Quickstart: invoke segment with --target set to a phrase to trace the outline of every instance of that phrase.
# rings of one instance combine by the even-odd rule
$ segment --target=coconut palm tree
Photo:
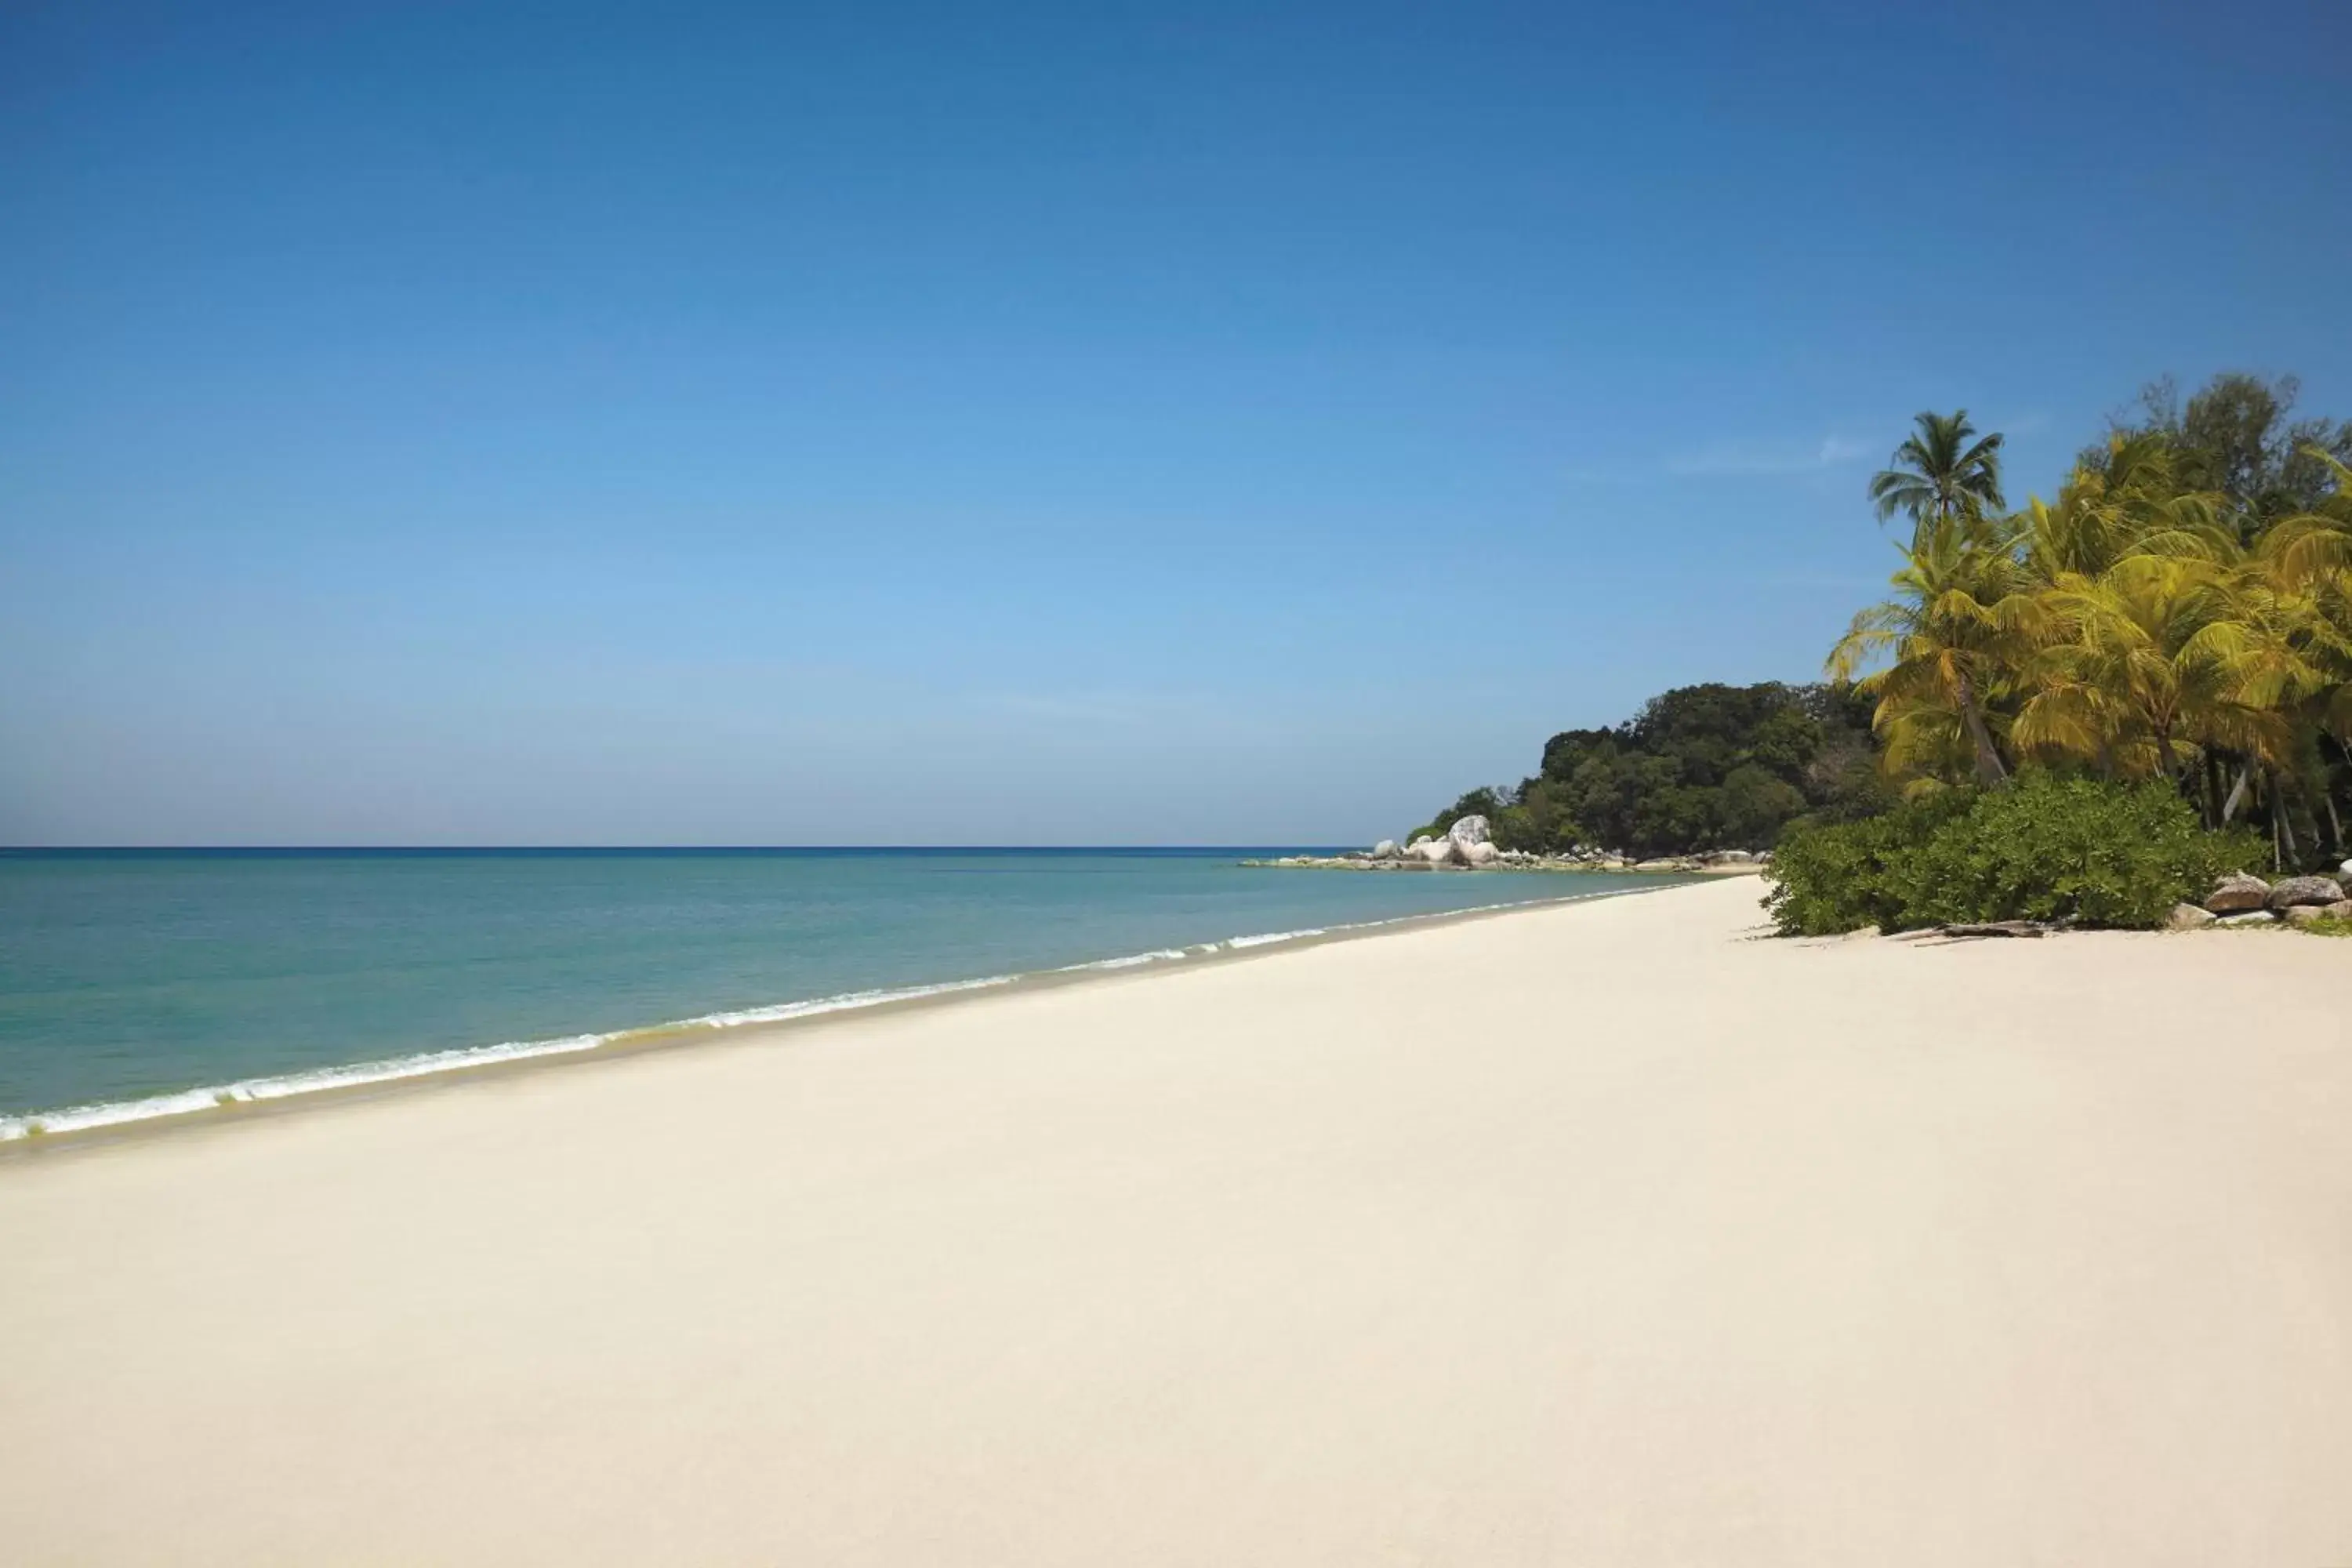
[[[2250,555],[2250,565],[2263,585],[2280,596],[2294,623],[2294,633],[2301,651],[2326,675],[2330,688],[2316,709],[2317,721],[2352,753],[2352,468],[2317,447],[2305,452],[2332,473],[2336,491],[2313,511],[2283,519],[2262,534]]]
[[[2007,521],[1988,519],[1971,508],[1948,515],[1932,511],[1924,517],[1892,580],[1893,597],[1859,614],[1829,658],[1827,670],[1834,680],[1853,681],[1863,666],[1884,655],[1893,662],[1854,682],[1880,704],[1874,722],[1887,740],[1890,757],[1927,757],[1948,753],[1941,731],[1951,729],[1965,744],[1978,783],[1996,785],[2009,775],[1994,731],[1997,700],[2033,644],[2034,584],[2018,557],[2017,527]]]
[[[2266,762],[2278,783],[2273,826],[2291,834],[2283,807],[2290,792],[2312,808],[2314,824],[2324,814],[2339,855],[2347,844],[2335,781],[2352,760],[2352,468],[2315,447],[2305,452],[2329,473],[2334,489],[2311,510],[2281,519],[2262,531],[2246,554],[2235,586],[2256,639],[2254,692],[2284,709],[2291,723],[2292,742]]]
[[[2224,497],[2184,489],[2177,479],[2176,456],[2168,438],[2160,432],[2130,432],[2112,436],[2101,467],[2078,464],[2063,485],[2055,506],[2031,497],[2019,516],[2026,561],[2038,576],[2050,583],[2067,574],[2098,574],[2128,554],[2143,552],[2207,554],[2233,542],[2236,536],[2222,514]]]
[[[2285,707],[2309,693],[2313,673],[2277,633],[2278,618],[2246,591],[2238,573],[2216,553],[2135,552],[2096,574],[2065,574],[2038,594],[2046,636],[2021,682],[2027,689],[2011,731],[2020,752],[2084,760],[2110,774],[2184,779],[2211,746],[2271,762],[2282,757],[2291,739]]]
[[[2123,431],[2070,475],[2054,503],[2033,498],[2014,516],[2000,516],[1999,437],[1981,438],[1961,414],[1927,415],[1869,489],[1882,521],[1902,510],[1916,522],[1889,599],[1860,614],[1828,661],[1834,679],[1882,665],[1856,684],[1874,700],[1887,771],[1918,788],[1966,777],[1998,784],[2014,762],[2086,766],[2109,776],[2170,778],[2219,826],[2251,800],[2287,860],[2296,858],[2303,829],[2344,847],[2343,783],[2352,771],[2352,468],[2316,447],[2305,454],[2328,481],[2306,512],[2250,523],[2244,504],[2200,487],[2169,431]]]
[[[1900,510],[1912,517],[1917,535],[1933,524],[2000,512],[2005,506],[2000,485],[2000,452],[2004,439],[1998,432],[1979,437],[1963,408],[1947,416],[1925,410],[1915,416],[1916,429],[1892,455],[1890,467],[1873,477],[1868,490],[1882,524]]]
[[[2309,712],[2336,685],[2326,667],[2326,634],[2315,622],[2320,587],[2338,556],[2327,521],[2317,517],[2280,525],[2258,550],[2244,550],[2223,496],[2180,488],[2168,443],[2144,433],[2114,437],[2101,464],[2076,468],[2053,507],[2034,499],[2021,514],[2021,559],[2034,580],[2031,613],[2012,616],[2034,646],[2012,678],[2020,700],[2009,738],[2020,755],[2089,763],[2109,776],[2164,776],[2201,795],[2210,819],[2227,816],[2210,758],[2254,781],[2310,771]]]

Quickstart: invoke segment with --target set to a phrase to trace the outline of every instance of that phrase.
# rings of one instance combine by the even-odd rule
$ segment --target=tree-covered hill
[[[1791,819],[1864,815],[1885,805],[1870,731],[1871,703],[1843,686],[1763,684],[1743,687],[1712,683],[1676,689],[1653,699],[1625,725],[1557,733],[1544,747],[1539,771],[1516,786],[1472,789],[1420,831],[1441,833],[1464,815],[1485,815],[1500,847],[1549,853],[1582,846],[1647,856],[1726,848],[1769,848]]]

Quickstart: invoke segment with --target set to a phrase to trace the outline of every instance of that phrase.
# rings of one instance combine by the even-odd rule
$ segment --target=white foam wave
[[[211,1110],[229,1104],[267,1101],[334,1089],[406,1079],[503,1061],[591,1050],[607,1042],[609,1035],[583,1035],[562,1038],[450,1049],[409,1057],[353,1064],[286,1075],[243,1079],[227,1084],[130,1100],[97,1103],[0,1119],[0,1142],[20,1139],[33,1134],[78,1131]]]
[[[1161,962],[1181,961],[1188,955],[1185,949],[1164,949],[1062,966],[1048,973],[1066,973],[1128,969]]]
[[[1239,950],[1329,934],[1331,928],[1309,928],[1295,931],[1242,935],[1229,939],[1221,945],[1226,950]],[[1391,922],[1381,921],[1365,924],[1383,924]],[[1339,929],[1359,929],[1353,926]]]
[[[1003,985],[1018,979],[1017,975],[998,975],[971,980],[902,988],[868,990],[805,1001],[705,1015],[633,1033],[645,1034],[667,1033],[696,1027],[726,1028],[785,1021],[816,1015]]]
[[[648,1027],[446,1050],[237,1081],[128,1100],[95,1103],[0,1118],[0,1143],[39,1134],[75,1132],[205,1111],[239,1103],[259,1102],[432,1076],[510,1061],[592,1051],[613,1043],[701,1028],[718,1030],[788,1021],[820,1015],[1006,985],[1024,978],[1017,973],[926,985],[862,991],[796,1002],[709,1014]],[[1238,935],[1182,949],[1162,949],[1066,965],[1047,973],[1114,971],[1424,920],[1614,896],[1636,889],[1613,889],[1557,898],[1505,902],[1323,927]]]
[[[590,1051],[620,1040],[700,1028],[720,1029],[781,1021],[1008,984],[1016,977],[1010,975],[899,989],[866,991],[770,1006],[707,1015],[652,1027],[446,1050],[261,1078],[129,1100],[96,1103],[0,1119],[0,1142],[42,1134],[80,1131],[208,1110],[238,1103],[259,1102],[457,1071],[509,1061]]]

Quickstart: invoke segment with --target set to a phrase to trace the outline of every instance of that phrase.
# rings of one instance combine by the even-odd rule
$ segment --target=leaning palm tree
[[[1948,416],[1924,411],[1916,416],[1916,431],[1892,454],[1891,466],[1873,477],[1868,490],[1882,524],[1899,511],[1909,514],[1921,539],[1931,525],[2000,512],[2005,506],[2000,485],[2000,452],[2004,439],[1999,432],[1979,437],[1963,408]]]
[[[1939,731],[1948,724],[1964,742],[1978,783],[1997,785],[2009,774],[1994,733],[1994,702],[2033,647],[2035,604],[2031,578],[2018,556],[2016,524],[1966,510],[1954,515],[1925,517],[1891,582],[1895,596],[1859,614],[1827,661],[1831,679],[1849,682],[1868,661],[1888,655],[1891,664],[1855,681],[1860,689],[1879,700],[1874,723],[1888,739],[1890,757],[1938,755],[1946,749],[1927,736],[1900,733],[1911,725]]]

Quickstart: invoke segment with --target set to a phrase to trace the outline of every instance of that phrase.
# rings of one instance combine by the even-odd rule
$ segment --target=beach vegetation
[[[1923,413],[1865,490],[1897,556],[1885,595],[1859,612],[1828,653],[1822,685],[1685,686],[1658,696],[1626,724],[1556,733],[1530,778],[1468,792],[1419,831],[1438,833],[1475,812],[1506,850],[1604,849],[1646,858],[1732,848],[1776,850],[1784,925],[1804,931],[1956,920],[2061,918],[2124,925],[2161,918],[2155,896],[2204,860],[2236,861],[2257,841],[2273,872],[2331,866],[2352,853],[2344,824],[2352,815],[2352,422],[2295,416],[2296,382],[2230,373],[2185,398],[2160,380],[2077,457],[2053,496],[2008,501],[2000,432],[1979,432],[1965,411]],[[2024,851],[1955,829],[1927,854],[1946,809],[2038,854],[2083,858],[2075,871],[2029,874]],[[2210,843],[2182,841],[2179,812],[2151,815],[2168,795]],[[2130,829],[2156,836],[2142,855],[2109,840]],[[1932,896],[1904,880],[1932,870],[1944,890]]]
[[[2177,903],[2200,900],[2220,876],[2261,862],[2266,845],[2247,831],[2208,832],[2179,792],[2155,779],[2126,782],[2036,769],[1997,789],[1969,786],[1925,794],[1874,819],[1801,826],[1785,837],[1775,857],[1767,909],[1786,935],[1832,935],[1872,926],[1886,931],[2014,920],[2130,929],[2154,929]]]
[[[2352,813],[2352,424],[2292,417],[2296,383],[2229,374],[2182,403],[2168,381],[2145,390],[2137,412],[2082,453],[2054,496],[1998,513],[2000,447],[1957,447],[1965,416],[1925,416],[1868,491],[1884,518],[1896,506],[1914,517],[1885,599],[1863,610],[1830,654],[1826,672],[1868,700],[1889,789],[1906,798],[1958,787],[1998,788],[2021,772],[2057,771],[2117,783],[2149,781],[2176,791],[2208,831],[2250,826],[2266,840],[2273,870],[2329,862],[2347,852],[2343,819]],[[1952,473],[1973,452],[1976,464],[1965,486]]]
[[[1549,854],[1584,846],[1646,856],[1721,848],[1769,848],[1789,822],[1814,816],[1831,819],[1870,815],[1892,801],[1875,762],[1868,704],[1844,687],[1763,684],[1742,687],[1715,684],[1679,688],[1653,699],[1626,724],[1557,733],[1545,744],[1538,773],[1516,785],[1470,790],[1415,833],[1442,834],[1463,816],[1484,815],[1499,847]]]

